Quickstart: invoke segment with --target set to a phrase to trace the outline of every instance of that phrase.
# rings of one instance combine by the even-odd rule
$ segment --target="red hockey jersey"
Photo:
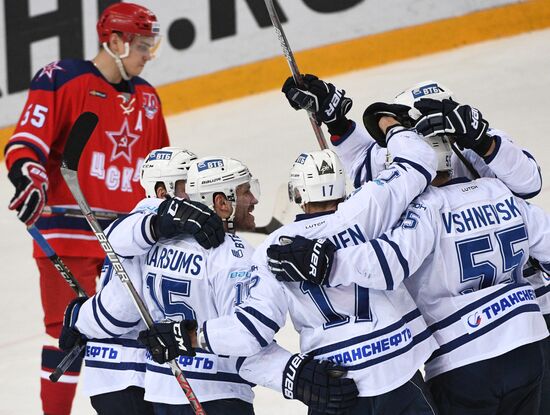
[[[29,156],[45,165],[49,180],[47,206],[79,208],[59,172],[62,154],[71,126],[82,112],[89,111],[98,114],[99,122],[82,155],[78,171],[79,180],[83,193],[93,210],[121,213],[129,212],[145,194],[139,182],[140,166],[147,154],[153,149],[170,145],[158,95],[153,87],[140,77],[133,77],[129,83],[129,93],[121,93],[110,84],[90,61],[68,59],[51,63],[40,70],[32,80],[27,101],[15,130],[6,147],[6,163],[9,170],[16,159]],[[103,257],[104,253],[84,218],[80,218],[43,214],[36,224],[59,256],[71,256]],[[45,256],[35,243],[34,257]]]

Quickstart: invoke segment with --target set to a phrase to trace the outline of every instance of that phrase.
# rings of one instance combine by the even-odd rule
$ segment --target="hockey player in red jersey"
[[[44,207],[78,208],[60,174],[59,166],[69,130],[80,113],[89,110],[99,115],[99,123],[82,156],[79,169],[79,180],[85,195],[93,210],[120,213],[129,212],[145,195],[139,181],[140,164],[152,149],[168,146],[169,142],[158,95],[155,89],[139,76],[147,62],[154,57],[159,31],[159,24],[155,15],[144,7],[129,3],[117,3],[104,10],[96,26],[101,47],[99,52],[92,60],[66,59],[50,63],[36,73],[31,83],[28,98],[16,128],[5,149],[6,162],[9,172],[8,177],[15,187],[15,194],[9,206],[27,226],[35,224],[43,234],[89,294],[93,294],[105,255],[84,218],[68,217],[61,214],[47,214],[42,212]],[[45,345],[42,352],[41,395],[44,413],[59,415],[69,414],[82,361],[76,362],[56,385],[48,380],[48,376],[65,355],[57,347]],[[36,244],[33,253],[38,266],[46,332],[50,337],[58,338],[62,324],[64,308],[74,294]],[[102,226],[109,224],[102,220]]]

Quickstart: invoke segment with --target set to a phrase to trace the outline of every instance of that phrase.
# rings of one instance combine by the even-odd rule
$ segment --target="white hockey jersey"
[[[111,303],[116,301],[116,297],[111,297],[113,293],[127,297],[128,295],[118,279],[107,259],[100,278],[100,290],[81,309],[77,326],[85,336],[91,339],[87,343],[84,360],[83,377],[81,388],[84,395],[90,396],[122,390],[130,386],[145,387],[145,363],[146,349],[136,339],[139,331],[146,329],[138,315],[134,320],[116,320],[105,310],[104,303]],[[134,232],[127,232],[128,227],[123,224],[119,232],[113,232],[124,219],[120,219],[115,222],[105,231],[114,250],[118,252],[118,248],[124,251],[126,257],[137,254],[136,246],[143,248],[142,253],[146,252],[154,242],[145,247],[145,243],[140,238],[136,241],[134,237]],[[139,202],[125,221],[137,221],[139,216],[153,214],[162,200],[148,198]],[[141,282],[139,271],[139,262],[123,261],[129,275],[135,276],[132,281],[134,285],[139,286]],[[143,232],[144,237],[152,240],[149,230],[149,226],[139,226],[140,232]],[[103,288],[108,283],[118,286],[117,290],[109,289],[103,293]],[[124,334],[119,334],[121,329]]]
[[[318,359],[327,359],[347,367],[349,376],[355,380],[361,396],[374,396],[393,390],[408,381],[435,349],[437,345],[406,289],[400,288],[392,292],[364,289],[354,284],[330,288],[307,283],[279,283],[267,269],[266,249],[282,235],[302,235],[308,237],[329,237],[339,248],[360,244],[388,229],[399,217],[407,203],[431,181],[436,163],[435,156],[426,144],[413,132],[398,128],[388,144],[396,156],[394,165],[351,195],[347,200],[339,205],[337,211],[311,215],[299,215],[294,223],[285,226],[269,236],[254,254],[254,277],[257,281],[247,300],[237,307],[234,315],[206,321],[202,328],[208,348],[216,353],[251,355],[270,344],[275,333],[284,325],[287,311],[300,335],[301,351],[312,354]]]
[[[357,283],[365,287],[396,287],[404,281],[440,346],[426,364],[426,379],[461,366],[498,356],[522,345],[542,339],[549,335],[533,289],[523,277],[522,270],[530,254],[539,259],[547,270],[550,265],[550,218],[540,209],[514,196],[501,181],[488,178],[474,180],[456,179],[439,188],[431,187],[411,204],[396,227],[380,237],[360,246],[342,250],[337,253],[330,285]]]
[[[199,323],[203,320],[232,312],[234,305],[242,301],[250,289],[250,261],[253,250],[250,245],[235,235],[227,234],[225,242],[217,249],[207,250],[200,247],[193,238],[167,239],[154,243],[149,231],[151,215],[162,200],[145,198],[138,212],[116,223],[110,233],[110,239],[117,254],[124,257],[123,263],[138,292],[142,296],[155,322],[166,320],[197,319]],[[235,398],[249,402],[253,400],[252,384],[239,377],[237,367],[238,357],[218,356],[200,350],[194,358],[180,357],[178,361],[199,400],[205,402],[216,399]],[[142,322],[138,331],[127,332],[129,323],[140,320],[138,312],[118,279],[114,278],[95,296],[82,307],[77,322],[77,328],[90,338],[105,339],[113,345],[113,338],[123,335],[136,338],[139,331],[145,328]],[[160,365],[153,361],[143,347],[144,354],[136,357],[135,363],[146,369],[144,382],[146,400],[172,404],[184,404],[188,402],[167,365]],[[94,307],[94,302],[102,305]]]
[[[487,133],[495,138],[495,149],[489,157],[481,157],[471,149],[465,149],[461,152],[481,177],[500,178],[514,194],[524,199],[532,198],[538,194],[542,187],[542,180],[540,168],[534,158],[528,151],[517,146],[509,135],[503,131],[490,128]],[[370,180],[385,168],[387,149],[380,147],[362,127],[353,123],[353,128],[346,134],[336,139],[331,138],[334,148],[356,188]],[[550,278],[543,273],[528,266],[525,270],[526,276],[535,289],[539,303],[544,314],[550,314]],[[454,177],[466,177],[471,179],[475,178],[461,160],[453,152],[451,160]]]

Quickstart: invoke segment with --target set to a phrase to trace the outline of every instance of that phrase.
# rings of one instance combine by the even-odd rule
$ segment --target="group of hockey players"
[[[167,146],[167,135],[155,90],[137,76],[156,45],[157,22],[151,11],[124,2],[107,8],[97,25],[103,49],[94,61],[64,61],[49,65],[35,76],[25,111],[7,148],[6,159],[17,192],[11,205],[23,222],[42,231],[84,282],[90,293],[101,253],[83,219],[41,212],[48,196],[48,205],[69,208],[75,205],[56,168],[71,124],[81,110],[90,109],[100,113],[100,130],[114,145],[112,149],[99,140],[86,150],[80,179],[95,211],[130,212],[111,223],[104,231],[129,277],[153,318],[153,327],[147,327],[111,261],[103,261],[97,293],[86,299],[67,292],[54,301],[51,288],[64,284],[47,260],[37,252],[47,331],[65,352],[85,343],[83,390],[99,414],[190,414],[194,411],[167,363],[176,360],[207,414],[253,414],[254,384],[270,388],[307,405],[310,414],[428,415],[550,414],[550,380],[545,372],[549,356],[549,323],[550,217],[538,207],[525,201],[539,193],[542,179],[536,160],[502,131],[491,128],[478,109],[460,103],[449,89],[435,81],[422,82],[397,95],[392,102],[377,102],[365,108],[362,127],[346,117],[353,103],[343,90],[312,75],[304,75],[301,87],[290,77],[281,88],[293,109],[310,111],[319,124],[328,128],[333,149],[300,153],[290,170],[289,199],[304,210],[295,220],[272,233],[255,250],[239,233],[255,230],[254,209],[260,198],[259,184],[245,164],[226,155],[197,156],[189,149]],[[44,414],[68,414],[72,397],[56,403],[60,392],[43,379]],[[288,351],[276,343],[273,337],[286,322],[287,313],[300,337],[300,351]],[[44,346],[43,369],[47,375],[64,354],[58,348]],[[78,360],[63,379],[74,388],[80,365]],[[71,102],[68,91],[80,91],[79,106]],[[356,190],[346,194],[346,174]],[[139,183],[147,196],[136,201]],[[70,101],[72,116],[60,115]],[[114,201],[113,190],[126,197]]]

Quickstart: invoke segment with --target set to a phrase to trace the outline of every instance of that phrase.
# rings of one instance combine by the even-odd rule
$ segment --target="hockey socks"
[[[41,388],[41,393],[42,407],[44,414],[51,415],[70,415],[72,404],[75,394],[77,384],[82,362],[82,358],[76,359],[56,384],[49,380],[49,376],[64,357],[66,353],[53,346],[43,346],[42,353]]]

